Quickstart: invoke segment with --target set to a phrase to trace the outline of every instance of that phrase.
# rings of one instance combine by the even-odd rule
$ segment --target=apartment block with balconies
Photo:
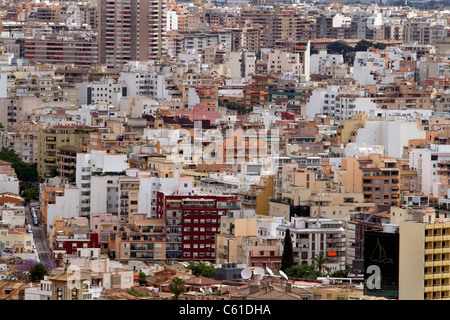
[[[291,218],[290,222],[277,226],[277,238],[284,239],[286,229],[290,230],[293,245],[294,261],[300,264],[304,263],[312,265],[314,262],[313,258],[321,253],[325,255],[329,261],[326,265],[333,271],[338,270],[344,270],[346,263],[346,232],[342,221],[325,218]]]
[[[399,226],[400,235],[399,286],[399,300],[450,300],[450,221],[445,214],[438,214],[433,210],[429,210],[429,212],[423,215],[421,219],[400,221]]]

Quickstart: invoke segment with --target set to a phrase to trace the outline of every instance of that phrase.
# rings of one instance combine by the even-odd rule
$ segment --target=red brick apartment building
[[[229,211],[241,209],[240,208],[237,196],[187,195],[167,195],[162,192],[158,192],[157,197],[157,218],[166,221],[167,229],[166,258],[169,260],[189,260],[215,261],[215,236],[219,233],[221,216],[226,216]]]

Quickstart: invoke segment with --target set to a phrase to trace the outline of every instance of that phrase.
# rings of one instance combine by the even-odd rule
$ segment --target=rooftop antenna
[[[269,274],[269,275],[273,277],[274,275],[273,271],[268,267],[266,267],[266,269]]]

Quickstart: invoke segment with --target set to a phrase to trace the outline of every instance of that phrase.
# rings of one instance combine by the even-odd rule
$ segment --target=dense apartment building
[[[16,123],[12,123],[8,126],[6,130],[0,133],[1,139],[1,146],[15,151],[22,160],[23,161],[28,164],[36,163],[38,161],[39,139],[39,133],[43,125],[38,123],[34,124],[31,122],[21,122]]]
[[[57,155],[57,161],[58,175],[63,181],[68,182],[74,182],[74,174],[76,169],[76,165],[77,153],[86,151],[85,147],[80,146],[76,145],[63,145],[58,148]]]
[[[90,67],[98,64],[98,45],[96,35],[69,33],[68,35],[60,36],[54,36],[42,37],[38,39],[27,39],[24,43],[24,57],[38,63],[49,64],[71,64],[82,67]]]
[[[275,228],[283,218],[279,217],[270,217],[254,215],[252,211],[243,211],[231,213],[221,218],[220,231],[216,236],[216,263],[220,264],[225,263],[243,263],[249,266],[256,267],[268,267],[275,270],[279,269],[281,265],[281,249],[279,240],[275,235]]]
[[[343,182],[351,192],[359,192],[363,193],[365,201],[373,202],[377,204],[381,204],[400,205],[400,169],[395,158],[390,158],[377,154],[370,154],[366,157],[358,157],[360,158],[351,157],[343,160],[342,168],[346,176]]]
[[[313,258],[322,252],[327,258],[329,262],[326,264],[332,271],[345,269],[346,259],[346,233],[343,227],[343,221],[325,218],[291,217],[291,223],[281,224],[276,228],[278,238],[283,240],[287,229],[289,228],[293,245],[294,261],[300,264],[312,264]]]
[[[293,9],[286,7],[263,7],[265,6],[256,7],[242,9],[239,14],[235,19],[238,24],[242,26],[249,22],[250,22],[252,26],[259,26],[263,27],[260,39],[261,43],[260,48],[272,48],[277,41],[284,41],[288,40],[295,41],[302,41],[316,38],[314,21],[306,18],[299,12]]]
[[[117,258],[121,261],[138,260],[152,262],[163,262],[166,258],[166,225],[164,220],[160,219],[152,219],[143,214],[133,213],[129,223],[125,228],[124,232],[116,238],[116,242],[118,242],[116,253]]]
[[[168,260],[210,261],[215,262],[215,237],[219,232],[221,216],[226,216],[228,211],[239,210],[239,203],[236,196],[223,196],[201,195],[188,194],[184,195],[169,195],[158,191],[157,196],[157,219],[163,219],[166,223],[167,233],[166,242],[166,256]]]
[[[432,44],[436,40],[440,40],[447,36],[447,31],[444,25],[439,24],[433,21],[427,21],[423,19],[411,19],[413,20],[406,21],[403,27],[403,40],[405,44],[414,43],[421,45]]]
[[[39,147],[37,163],[38,163],[38,173],[41,178],[47,178],[51,176],[53,170],[57,170],[58,164],[58,156],[57,156],[59,148],[64,145],[82,145],[87,140],[90,131],[94,130],[93,128],[81,126],[53,126],[40,130],[39,141]]]
[[[52,248],[53,260],[57,265],[62,266],[68,256],[72,256],[77,254],[79,249],[98,248],[98,234],[90,231],[89,226],[89,222],[87,218],[71,218],[55,217],[51,223],[49,235],[49,242]]]
[[[101,150],[91,150],[83,153],[78,151],[76,161],[76,186],[81,190],[80,205],[80,215],[89,217],[91,213],[104,213],[105,211],[111,213],[118,213],[118,180],[120,175],[124,175],[127,167],[125,154],[109,154],[105,151]],[[91,210],[102,210],[97,212]],[[108,196],[110,197],[108,202]]]
[[[117,214],[109,213],[97,213],[91,215],[90,220],[91,227],[92,231],[97,233],[98,235],[100,252],[101,254],[110,252],[115,257],[116,248],[114,245],[114,241],[117,237],[121,237],[120,232],[120,227],[119,218]]]
[[[432,104],[431,98],[432,90],[430,87],[421,88],[417,87],[417,83],[410,81],[406,81],[397,77],[395,80],[395,85],[367,85],[366,87],[369,97],[371,97],[373,102],[376,103],[379,108],[386,109],[402,110],[409,109],[418,109],[416,108],[424,109],[429,108]]]
[[[162,55],[165,48],[166,16],[166,2],[163,0],[126,0],[122,1],[102,0],[98,0],[98,12],[99,24],[98,22],[99,63],[105,64],[112,69],[120,69],[122,65],[131,60],[140,60],[144,61]]]
[[[418,219],[409,219],[399,222],[400,241],[399,250],[399,299],[404,300],[444,300],[450,298],[450,267],[448,247],[450,227],[450,224],[445,215],[435,213],[435,209],[430,209]]]

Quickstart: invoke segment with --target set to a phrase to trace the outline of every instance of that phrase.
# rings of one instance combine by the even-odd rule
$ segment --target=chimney
[[[255,281],[255,285],[259,286],[260,285],[260,281],[261,277],[259,274],[255,274],[254,277]]]
[[[285,291],[287,293],[291,293],[292,285],[290,282],[286,282]]]

